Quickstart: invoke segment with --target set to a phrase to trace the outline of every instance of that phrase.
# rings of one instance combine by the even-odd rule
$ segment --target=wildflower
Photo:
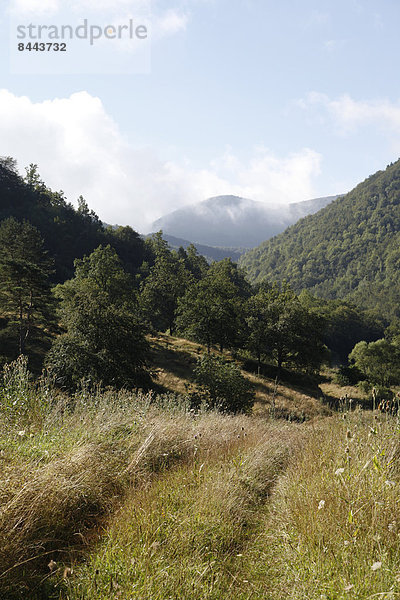
[[[343,474],[345,470],[344,468],[340,468],[335,471],[335,475],[337,475],[338,476]]]
[[[24,430],[22,430],[18,432],[18,436],[23,437],[26,435],[26,431]]]
[[[69,567],[67,567],[64,569],[63,578],[66,579],[71,576],[72,576],[73,572],[73,569]]]
[[[325,500],[321,500],[319,503],[318,508],[318,510],[320,510],[324,508],[325,504]]]
[[[371,568],[373,571],[377,571],[377,570],[381,569],[382,565],[382,562],[378,562],[380,561],[376,562],[371,566]]]
[[[51,574],[54,571],[57,565],[57,564],[52,558],[48,564],[48,569],[49,567]]]

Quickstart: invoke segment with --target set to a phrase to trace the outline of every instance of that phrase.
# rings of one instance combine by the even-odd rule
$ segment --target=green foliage
[[[233,363],[225,361],[220,357],[209,354],[205,354],[199,358],[195,370],[195,377],[196,383],[206,392],[205,399],[209,407],[217,407],[223,411],[235,413],[240,412],[246,412],[250,410],[254,402],[254,389],[248,380],[243,377],[238,367]]]
[[[1,339],[3,347],[3,352],[7,359],[15,358],[19,355],[29,351],[27,344],[32,337],[38,339],[47,337],[44,327],[48,329],[52,322],[53,316],[53,305],[49,282],[49,277],[52,271],[52,262],[48,257],[43,247],[43,241],[37,229],[27,222],[21,223],[12,218],[1,221],[0,228],[0,311],[3,316],[4,321]]]
[[[285,283],[281,286],[274,284],[270,286],[266,284],[260,285],[257,293],[248,300],[246,310],[246,320],[248,329],[247,346],[259,359],[262,354],[271,356],[275,360],[279,371],[284,364],[291,365],[296,365],[311,372],[319,370],[321,364],[327,357],[326,350],[323,345],[322,338],[323,319],[305,307],[288,284]]]
[[[195,280],[199,280],[204,277],[208,270],[209,266],[205,257],[199,254],[196,248],[193,244],[190,244],[186,250],[181,246],[178,250],[178,257],[183,259],[186,269],[191,273]]]
[[[356,367],[354,365],[350,366],[344,365],[340,365],[337,373],[334,378],[335,382],[339,385],[344,387],[347,386],[355,385],[362,380],[364,376],[362,372]]]
[[[175,318],[178,301],[192,280],[192,274],[186,269],[184,260],[174,251],[170,251],[168,244],[162,237],[161,232],[152,237],[152,245],[155,256],[155,261],[141,287],[140,304],[144,318],[154,329],[164,332],[169,329],[171,336],[175,330]]]
[[[384,327],[381,320],[376,318],[374,315],[355,306],[350,303],[339,300],[323,300],[313,296],[307,291],[303,291],[299,296],[300,303],[310,311],[318,316],[323,320],[324,324],[322,335],[323,342],[331,351],[333,355],[333,359],[342,363],[347,363],[348,355],[354,347],[359,341],[375,341],[381,338],[384,331]]]
[[[101,244],[105,245],[109,244],[116,249],[126,268],[132,275],[137,273],[144,259],[148,258],[144,244],[139,235],[130,228],[105,229],[98,217],[89,207],[81,196],[78,200],[78,210],[74,209],[73,205],[66,201],[63,191],[55,192],[46,186],[39,175],[37,166],[32,164],[26,170],[25,180],[18,175],[15,161],[7,157],[0,160],[0,221],[13,216],[17,221],[27,220],[38,229],[44,240],[44,247],[55,260],[55,273],[52,279],[56,282],[63,282],[73,276],[74,268],[74,260],[88,254]]]
[[[177,324],[179,331],[194,340],[205,344],[209,351],[212,344],[217,344],[222,352],[224,348],[234,348],[240,345],[240,338],[243,328],[243,302],[250,294],[250,287],[238,267],[229,258],[217,263],[213,263],[202,280],[189,287],[185,295],[179,302]]]
[[[63,384],[75,388],[83,378],[91,383],[101,382],[105,385],[133,387],[149,385],[149,378],[146,368],[146,362],[148,346],[137,315],[138,311],[132,279],[123,269],[116,253],[110,246],[104,248],[100,246],[90,256],[76,262],[75,278],[56,288],[56,295],[60,302],[60,318],[66,332],[55,341],[47,359],[47,364]]]
[[[389,319],[400,315],[400,286],[398,277],[400,233],[400,160],[384,170],[380,171],[366,180],[345,196],[338,199],[316,214],[304,218],[281,234],[245,254],[240,260],[240,264],[247,269],[252,283],[265,279],[272,281],[288,280],[296,291],[307,289],[313,294],[327,299],[343,298]]]
[[[349,355],[349,359],[364,375],[369,382],[374,385],[379,385],[383,387],[387,387],[391,384],[400,384],[400,348],[384,339],[374,342],[368,343],[364,341],[358,343]]]

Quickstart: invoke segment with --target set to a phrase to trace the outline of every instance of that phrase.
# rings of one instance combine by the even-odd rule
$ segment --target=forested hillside
[[[400,315],[400,283],[399,279],[400,255],[400,160],[370,177],[345,196],[338,199],[314,215],[306,217],[284,232],[241,257],[240,263],[247,271],[252,283],[264,280],[287,280],[297,292],[306,288],[313,294],[325,298],[339,298],[346,299],[391,319]]]
[[[2,158],[0,162],[0,221],[6,218],[13,217],[19,221],[27,220],[38,229],[44,241],[44,246],[54,261],[54,271],[51,281],[62,282],[71,277],[74,271],[74,260],[88,254],[101,244],[109,244],[116,249],[125,267],[130,273],[134,274],[147,257],[145,244],[138,234],[130,227],[104,228],[97,215],[89,209],[83,197],[79,197],[79,206],[76,211],[72,204],[67,202],[62,191],[55,192],[48,188],[41,179],[36,166],[32,164],[26,171],[26,175],[23,179],[17,172],[15,162],[10,158]]]

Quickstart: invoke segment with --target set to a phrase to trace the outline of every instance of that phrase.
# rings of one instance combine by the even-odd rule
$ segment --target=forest
[[[252,282],[265,280],[287,280],[298,293],[304,289],[321,298],[346,300],[391,322],[399,320],[400,292],[398,273],[399,268],[400,226],[399,196],[400,184],[400,160],[366,179],[346,195],[341,197],[316,214],[304,218],[281,234],[250,251],[239,260]]]

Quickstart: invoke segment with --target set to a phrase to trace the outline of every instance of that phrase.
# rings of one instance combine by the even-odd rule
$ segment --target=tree
[[[382,322],[368,312],[361,309],[350,303],[339,300],[327,300],[314,297],[307,291],[302,291],[299,296],[300,302],[307,310],[321,318],[324,324],[322,336],[324,344],[333,352],[333,358],[336,362],[347,363],[349,353],[359,341],[375,341],[382,337],[384,329]]]
[[[251,296],[246,302],[245,308],[246,338],[246,346],[252,354],[256,356],[258,364],[258,371],[260,374],[261,362],[261,357],[269,352],[271,340],[270,337],[270,329],[272,325],[272,321],[274,317],[270,300],[270,287],[266,285],[261,285],[257,293]]]
[[[18,170],[17,169],[17,161],[13,157],[7,156],[4,156],[0,157],[0,166],[4,168],[6,170],[15,174],[17,174]]]
[[[386,339],[382,339],[375,342],[368,343],[364,341],[358,343],[349,355],[349,359],[365,376],[371,384],[387,387],[391,384],[396,384],[400,383],[400,348]]]
[[[148,385],[149,378],[146,366],[148,346],[143,329],[138,318],[138,310],[132,277],[123,270],[120,260],[113,248],[100,246],[88,257],[75,261],[75,277],[56,288],[56,295],[60,302],[59,312],[62,325],[66,332],[55,341],[46,362],[65,385],[73,388],[83,378],[92,382],[101,382],[105,385],[134,387]]]
[[[155,253],[155,263],[150,269],[149,275],[142,284],[140,298],[140,303],[144,318],[158,331],[165,331],[169,329],[171,336],[175,331],[175,320],[178,301],[192,281],[192,276],[186,268],[184,261],[176,252],[169,249],[167,242],[163,240],[160,232],[153,237],[153,249]]]
[[[49,276],[52,272],[52,263],[43,247],[43,241],[37,229],[26,221],[22,223],[12,218],[4,220],[0,226],[0,309],[7,321],[7,329],[17,341],[18,353],[25,354],[28,340],[34,330],[37,334],[38,328],[43,327],[51,321],[53,305],[49,281]]]
[[[271,286],[261,286],[257,301],[259,310],[261,303],[265,303],[263,315],[263,325],[264,329],[261,339],[257,340],[259,351],[262,340],[266,342],[265,353],[269,354],[276,362],[279,374],[283,364],[292,364],[312,372],[319,370],[321,363],[327,358],[326,349],[322,342],[322,336],[323,320],[317,315],[312,313],[300,302],[298,297],[287,283],[280,285],[275,283]],[[253,322],[253,336],[261,335],[254,331],[257,327],[257,322]]]
[[[254,402],[254,389],[250,382],[241,374],[240,370],[235,363],[225,361],[220,357],[209,354],[206,354],[199,358],[195,370],[195,379],[197,384],[205,390],[207,404],[211,407],[217,407],[224,411],[236,413],[239,412],[248,412],[251,408]]]
[[[209,268],[207,261],[203,256],[199,254],[196,248],[193,244],[190,244],[185,251],[183,247],[179,247],[178,253],[183,259],[186,267],[188,271],[192,274],[194,278],[198,281],[203,278],[206,274]]]
[[[236,265],[229,258],[217,263],[213,263],[203,279],[191,286],[179,303],[178,308],[177,326],[180,331],[200,343],[206,344],[209,353],[212,344],[217,344],[221,352],[226,348],[233,348],[240,345],[240,337],[243,329],[242,316],[243,302],[250,292],[250,287]]]

